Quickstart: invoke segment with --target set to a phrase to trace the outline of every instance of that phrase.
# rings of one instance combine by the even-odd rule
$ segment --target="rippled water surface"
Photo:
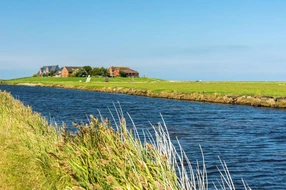
[[[219,176],[216,167],[219,163],[218,156],[225,160],[227,164],[238,189],[242,189],[240,179],[243,178],[247,182],[252,189],[286,189],[286,110],[273,109],[269,108],[257,108],[245,106],[240,106],[190,102],[123,95],[64,89],[34,87],[12,86],[8,86],[0,85],[0,90],[5,90],[11,92],[14,97],[20,100],[26,105],[32,106],[34,111],[39,112],[46,117],[49,121],[64,122],[70,126],[71,122],[87,122],[87,119],[90,114],[99,117],[99,110],[103,116],[111,118],[108,108],[115,114],[113,103],[119,101],[124,112],[131,115],[136,125],[140,129],[151,129],[149,122],[155,124],[162,121],[160,114],[162,114],[168,127],[172,140],[178,138],[192,163],[201,160],[199,144],[203,147],[209,177],[211,183],[213,180],[213,176]]]

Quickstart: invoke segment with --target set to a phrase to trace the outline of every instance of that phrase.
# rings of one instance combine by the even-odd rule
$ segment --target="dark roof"
[[[117,70],[117,69],[126,73],[140,73],[135,70],[131,69],[128,67],[123,67],[119,66],[115,67],[116,66],[111,66],[111,68]]]
[[[53,65],[55,66],[48,66],[49,68],[49,72],[55,71],[55,72],[59,70],[60,69],[58,65]]]
[[[40,68],[41,72],[45,73],[46,71],[47,68],[49,72],[54,72],[52,71],[56,72],[61,69],[59,67],[58,65],[54,65],[52,66],[42,66],[44,67]]]
[[[72,73],[74,70],[82,68],[83,67],[77,67],[69,66],[65,66],[65,68],[69,71],[67,72]]]
[[[120,71],[122,71],[126,73],[138,73],[138,72],[129,68],[127,69],[120,69]]]
[[[112,69],[120,69],[118,70],[131,69],[128,67],[123,67],[119,66],[115,67],[116,66],[111,66]]]

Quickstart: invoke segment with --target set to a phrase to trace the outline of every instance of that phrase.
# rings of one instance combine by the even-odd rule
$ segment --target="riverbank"
[[[65,127],[59,128],[49,125],[47,121],[37,113],[34,113],[30,107],[26,107],[20,102],[12,98],[10,94],[0,91],[0,149],[1,153],[0,162],[0,189],[10,190],[19,189],[75,189],[79,190],[84,189],[158,189],[185,189],[184,187],[188,182],[184,184],[179,183],[175,170],[175,166],[172,165],[175,153],[169,141],[164,143],[153,141],[154,144],[143,144],[126,129],[123,117],[120,122],[120,126],[116,126],[117,130],[111,127],[107,120],[102,122],[91,116],[89,125],[85,124],[80,125],[74,124],[78,129],[77,133],[70,133]],[[160,134],[165,135],[164,131],[160,131]]]
[[[50,87],[66,88],[114,93],[121,93],[133,95],[142,96],[183,100],[204,102],[252,106],[259,107],[286,108],[286,82],[193,82],[171,81],[166,81],[158,79],[140,78],[134,80],[129,78],[124,79],[120,78],[111,78],[109,82],[103,82],[103,78],[93,78],[90,83],[80,82],[83,78],[26,78],[24,79],[18,79],[6,81],[2,83],[13,85],[41,86]]]
[[[87,189],[116,189],[120,190],[127,189],[178,189],[182,190],[197,189],[208,189],[208,178],[204,158],[201,166],[196,166],[194,172],[191,166],[185,168],[186,164],[190,163],[185,153],[182,149],[176,150],[171,141],[165,126],[159,124],[154,127],[155,136],[151,135],[151,131],[144,137],[144,145],[140,140],[139,135],[135,126],[133,126],[132,131],[126,128],[125,118],[121,118],[112,128],[108,119],[102,121],[91,116],[89,124],[73,124],[77,129],[76,133],[69,132],[66,127],[51,126],[40,114],[36,113],[29,107],[25,107],[20,101],[16,100],[8,93],[0,91],[0,149],[1,153],[0,162],[0,189],[10,190],[15,189],[72,189],[76,190]],[[222,162],[222,174],[218,183],[225,184],[230,188],[234,188],[230,176],[224,162]],[[117,110],[120,116],[120,110]],[[245,189],[249,189],[245,185]]]
[[[158,93],[146,90],[141,90],[130,88],[132,89],[112,88],[102,88],[95,91],[114,93],[120,93],[140,96],[144,96],[157,98],[161,98],[181,100],[196,101],[201,102],[218,103],[227,104],[246,105],[258,107],[263,107],[282,108],[286,108],[286,97],[280,97],[262,96],[240,95],[221,95],[214,93],[215,94],[195,93],[190,93],[168,92],[158,92]]]

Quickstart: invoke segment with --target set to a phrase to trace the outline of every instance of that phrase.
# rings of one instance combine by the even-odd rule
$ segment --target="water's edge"
[[[161,98],[181,100],[194,101],[201,102],[218,103],[222,104],[245,105],[257,107],[285,108],[286,108],[286,97],[259,96],[243,95],[224,95],[216,94],[194,93],[168,92],[153,92],[148,90],[144,90],[133,88],[123,88],[119,87],[113,88],[112,87],[102,88],[86,89],[84,86],[80,87],[72,86],[68,86],[56,84],[29,83],[19,83],[14,85],[29,86],[52,87],[59,88],[63,88],[83,90],[112,93],[117,93],[133,95],[139,96],[143,96],[155,98]],[[14,84],[7,84],[12,85]]]

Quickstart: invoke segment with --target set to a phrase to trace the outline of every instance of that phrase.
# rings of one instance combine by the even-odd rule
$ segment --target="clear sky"
[[[259,81],[272,80],[286,81],[286,0],[154,0],[24,0],[2,0],[0,4],[0,78],[4,79],[28,76],[38,72],[39,68],[46,65],[75,66],[89,65],[93,67],[128,66],[139,71],[141,76],[154,77],[173,80],[238,80]]]

